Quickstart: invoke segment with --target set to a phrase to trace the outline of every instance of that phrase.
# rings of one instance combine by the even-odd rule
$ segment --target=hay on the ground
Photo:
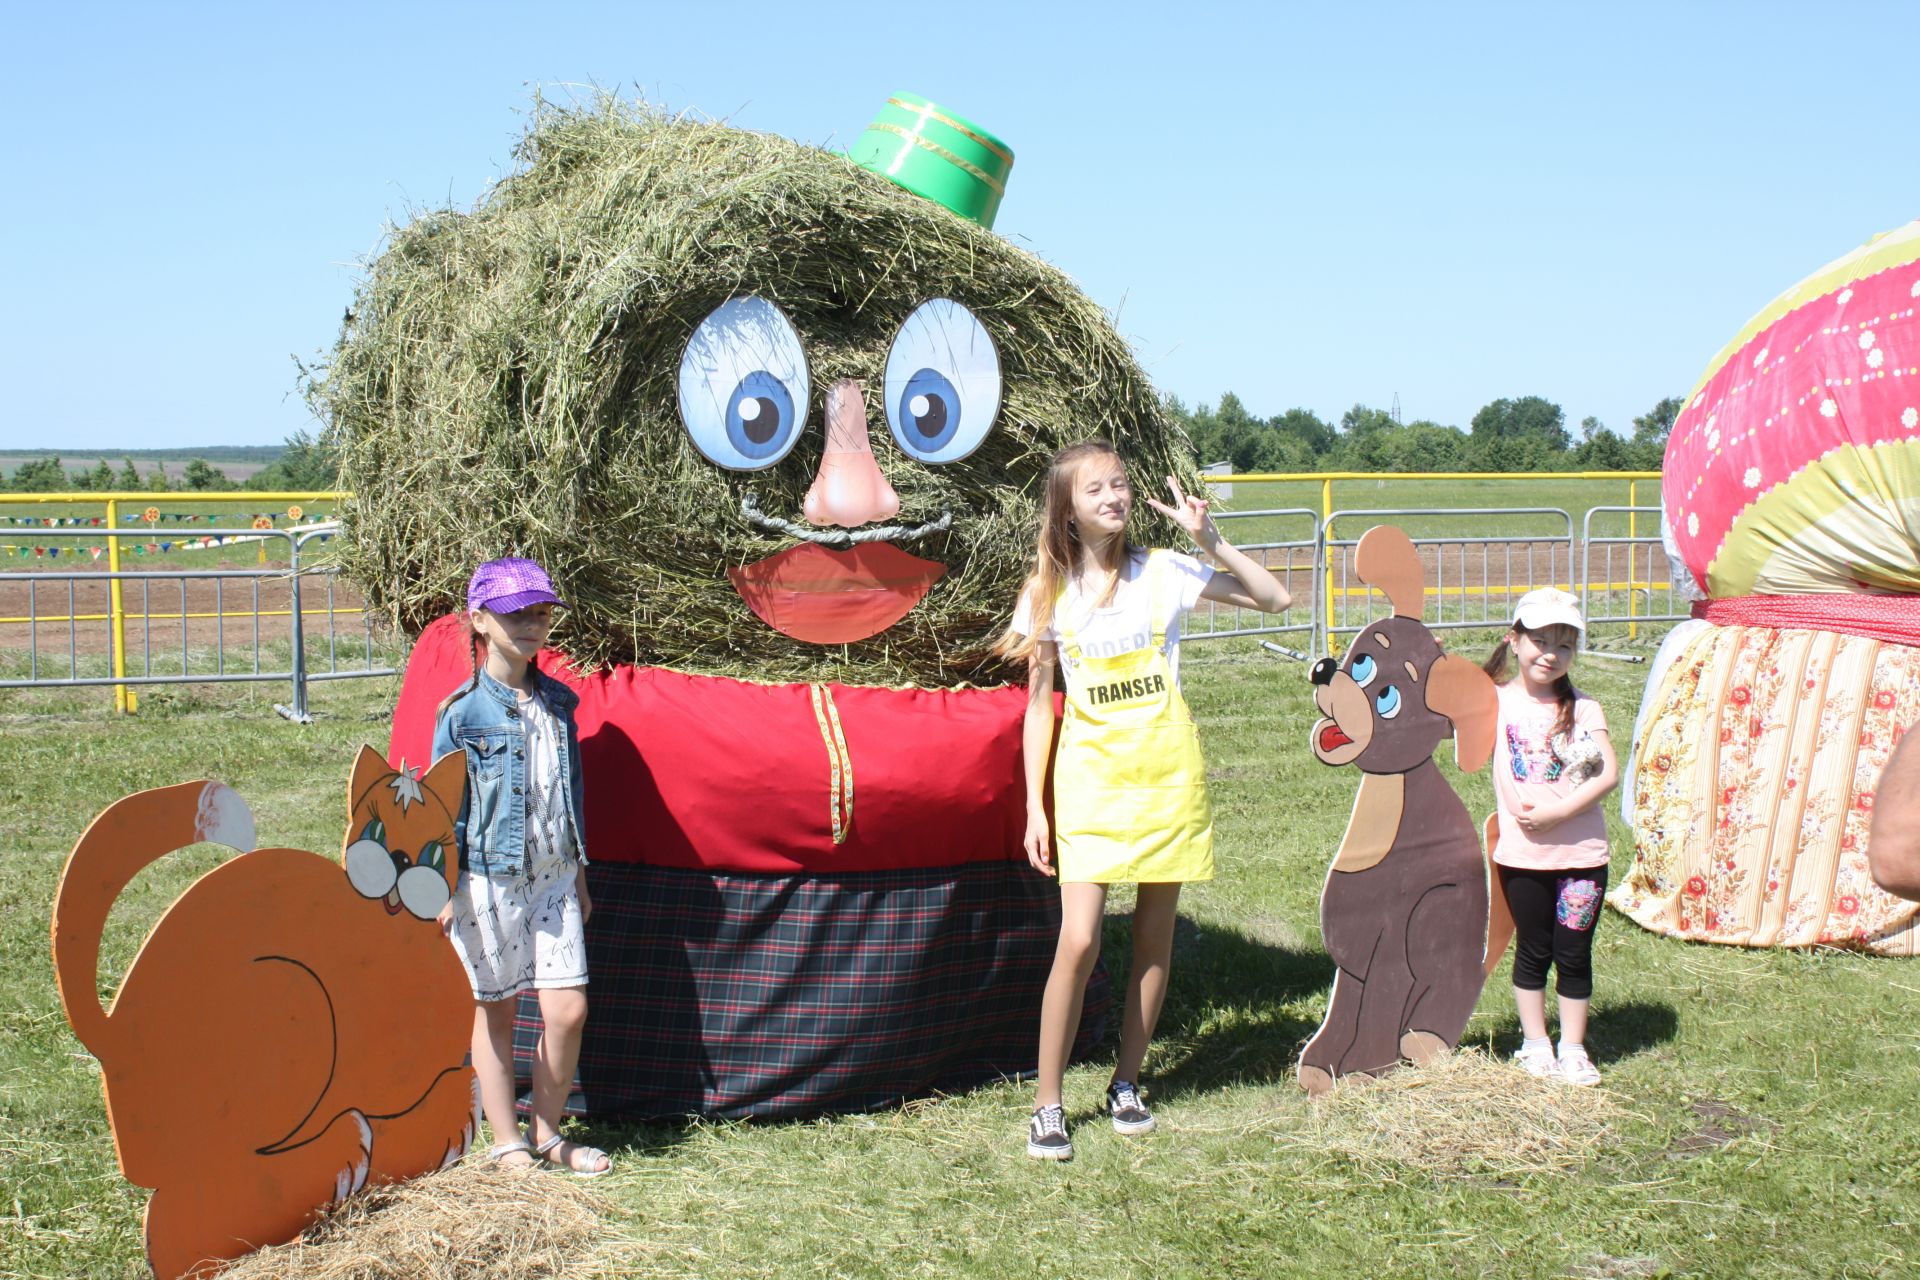
[[[523,1280],[597,1274],[617,1237],[606,1202],[583,1180],[542,1170],[509,1170],[475,1159],[452,1168],[396,1184],[369,1188],[329,1212],[297,1242],[255,1251],[221,1273],[223,1280],[267,1280],[287,1276],[306,1280]]]
[[[529,554],[549,566],[567,602],[554,642],[579,660],[650,662],[718,675],[936,685],[1004,679],[985,652],[1009,615],[1031,551],[1039,475],[1055,448],[1098,433],[1115,438],[1142,488],[1195,472],[1187,443],[1106,315],[1061,272],[1007,241],[823,149],[609,99],[584,107],[537,105],[514,172],[470,212],[434,211],[394,230],[358,293],[331,361],[312,390],[356,499],[342,509],[351,534],[346,564],[373,604],[414,630],[458,603],[471,567],[492,555]],[[748,523],[741,502],[749,493],[766,513],[796,520],[821,458],[824,389],[843,376],[865,383],[875,458],[901,498],[901,526],[953,516],[952,528],[905,549],[946,565],[947,574],[907,618],[876,637],[843,647],[798,644],[755,619],[725,574],[793,544]],[[697,325],[719,304],[743,293],[767,297],[789,315],[803,343],[813,385],[800,444],[777,466],[754,474],[723,471],[695,451],[678,417],[675,386],[680,354]],[[889,344],[912,309],[937,296],[957,300],[978,316],[999,349],[1005,385],[998,425],[968,459],[941,467],[914,462],[890,440],[880,394]],[[1171,541],[1172,529],[1143,508],[1141,540]]]
[[[1278,1140],[1292,1147],[1342,1156],[1371,1169],[1399,1168],[1441,1176],[1474,1175],[1504,1177],[1569,1169],[1585,1163],[1599,1152],[1621,1111],[1617,1098],[1603,1088],[1579,1087],[1534,1078],[1478,1049],[1464,1049],[1430,1066],[1402,1066],[1380,1077],[1349,1076],[1307,1107],[1307,1123],[1279,1132]]]

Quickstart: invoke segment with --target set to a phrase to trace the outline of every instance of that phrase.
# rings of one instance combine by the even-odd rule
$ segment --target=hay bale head
[[[461,602],[465,578],[481,559],[523,553],[547,564],[569,604],[555,642],[579,661],[657,663],[706,674],[878,684],[993,683],[1008,676],[986,653],[1009,614],[1031,551],[1039,480],[1054,449],[1093,434],[1114,438],[1143,486],[1172,471],[1192,478],[1190,448],[1106,316],[1061,272],[976,225],[824,149],[608,100],[583,108],[538,107],[518,151],[519,167],[471,212],[434,212],[394,231],[360,290],[315,398],[341,451],[351,571],[375,603],[414,631]],[[976,402],[970,420],[918,382],[889,409],[886,376],[939,360],[969,335],[989,341],[999,365],[997,417],[977,379],[952,378]],[[861,426],[890,503],[869,484],[848,507],[820,497],[839,460],[857,456]],[[805,599],[824,583],[861,607]]]

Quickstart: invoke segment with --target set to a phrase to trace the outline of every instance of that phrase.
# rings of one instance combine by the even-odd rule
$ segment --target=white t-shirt
[[[1073,634],[1083,656],[1106,657],[1148,648],[1156,621],[1165,629],[1164,653],[1178,685],[1178,643],[1180,618],[1194,608],[1216,571],[1193,557],[1170,551],[1157,552],[1152,559],[1160,578],[1157,601],[1161,616],[1156,620],[1152,615],[1157,593],[1142,574],[1148,562],[1148,550],[1134,549],[1109,606],[1098,609],[1070,582],[1051,623],[1036,634],[1031,631],[1032,606],[1027,590],[1021,594],[1013,616],[1012,629],[1019,634],[1034,635],[1037,641],[1058,643],[1062,626]],[[1077,661],[1061,646],[1058,659],[1063,676],[1071,680]]]
[[[525,835],[530,863],[537,865],[545,858],[572,858],[574,851],[568,808],[571,799],[569,779],[560,771],[559,740],[564,729],[538,694],[520,697],[518,704],[523,713],[526,737],[527,810]]]

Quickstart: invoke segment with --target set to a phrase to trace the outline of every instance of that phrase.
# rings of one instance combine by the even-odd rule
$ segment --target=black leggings
[[[1544,991],[1549,964],[1555,969],[1557,994],[1568,999],[1589,999],[1592,991],[1592,942],[1608,877],[1607,866],[1569,870],[1533,870],[1497,865],[1500,881],[1515,927],[1514,987],[1530,991]]]

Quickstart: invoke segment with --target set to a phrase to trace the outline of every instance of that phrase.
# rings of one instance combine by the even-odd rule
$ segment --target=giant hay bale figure
[[[342,452],[353,572],[376,605],[420,634],[396,716],[393,756],[425,759],[434,705],[471,670],[463,619],[443,616],[475,563],[508,552],[541,560],[571,605],[556,634],[561,676],[579,690],[595,912],[589,928],[593,999],[580,1078],[591,1111],[781,1114],[871,1105],[1032,1068],[1034,1019],[1059,916],[1054,887],[1025,868],[1019,742],[1023,694],[987,653],[1020,586],[1045,459],[1068,441],[1104,432],[1149,474],[1193,475],[1184,441],[1106,317],[1061,273],[987,231],[1012,154],[982,129],[899,94],[855,150],[860,162],[786,140],[608,101],[583,110],[539,107],[510,176],[470,213],[433,213],[395,231],[356,300],[318,396]],[[1104,989],[1091,1000],[1081,1043],[1104,1010]]]

